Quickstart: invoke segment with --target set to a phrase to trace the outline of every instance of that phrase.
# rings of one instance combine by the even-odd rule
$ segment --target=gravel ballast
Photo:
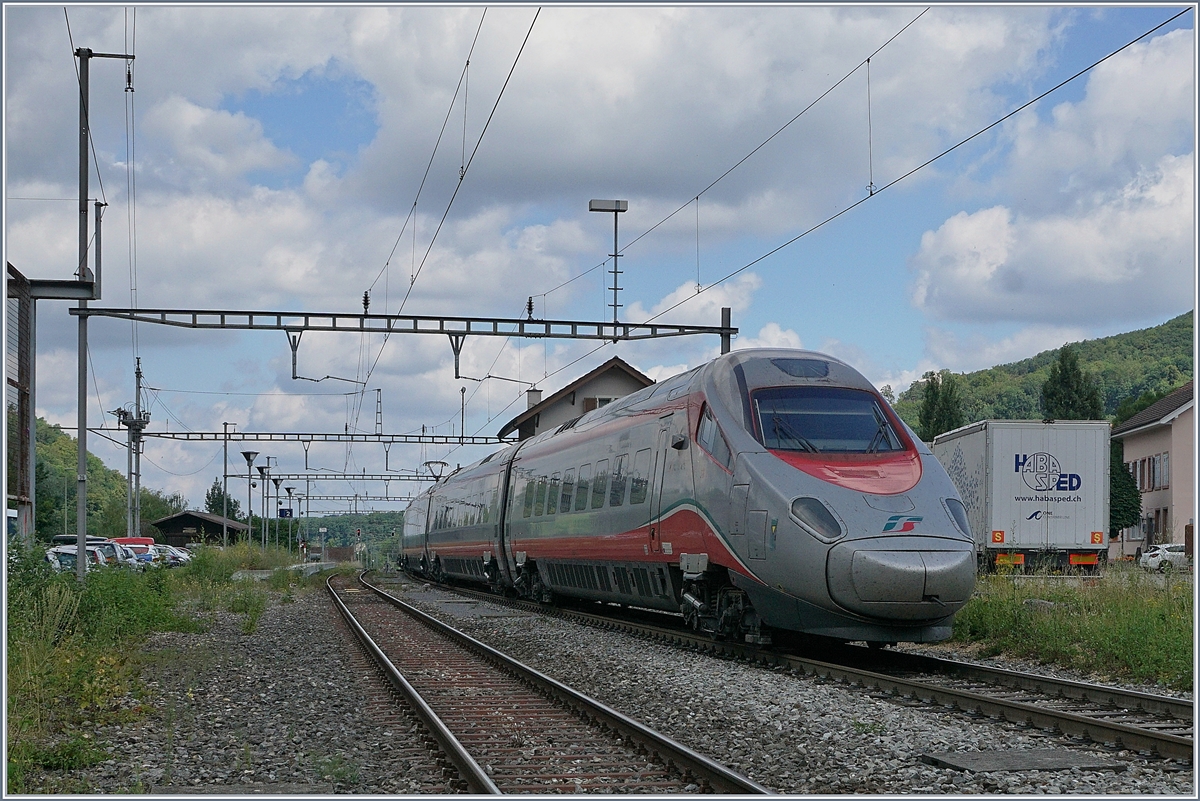
[[[1092,753],[1085,745],[1036,730],[874,698],[862,690],[682,650],[631,636],[485,603],[473,603],[413,580],[388,587],[394,594],[496,648],[781,793],[962,794],[1151,794],[1195,796],[1192,767],[1140,760],[1134,755],[1102,750],[1104,757],[1127,764],[1127,769],[968,773],[924,764],[922,753],[1063,748]],[[432,769],[411,721],[395,714],[385,722],[383,705],[367,701],[383,690],[339,622],[323,590],[298,594],[294,603],[271,603],[252,635],[241,633],[242,616],[219,613],[205,634],[158,634],[145,643],[147,696],[140,700],[155,711],[132,725],[99,729],[93,737],[113,758],[89,769],[30,777],[35,793],[90,787],[93,793],[356,794],[448,793],[447,781]]]
[[[366,702],[381,693],[382,686],[340,622],[324,590],[301,592],[292,603],[271,602],[252,634],[242,634],[243,616],[219,612],[204,634],[160,633],[144,644],[146,696],[139,700],[154,711],[132,725],[103,727],[94,733],[95,742],[111,754],[111,759],[86,769],[29,777],[34,792],[78,792],[85,787],[96,793],[321,794],[343,793],[398,794],[450,792],[443,778],[416,739],[413,722],[397,714],[384,723],[381,705]]]
[[[1127,764],[1126,771],[1042,771],[971,773],[926,765],[920,756],[928,753],[1063,748],[1094,753],[1079,742],[1033,729],[874,698],[862,690],[682,650],[618,632],[605,631],[551,617],[521,613],[490,604],[443,603],[444,591],[411,581],[390,589],[394,594],[459,629],[781,793],[1074,794],[1165,794],[1194,796],[1194,777],[1190,766],[1140,760],[1128,753],[1101,751],[1107,758]]]

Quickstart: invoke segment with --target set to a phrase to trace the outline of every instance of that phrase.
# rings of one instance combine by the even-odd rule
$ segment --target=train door
[[[502,470],[492,475],[488,480],[487,502],[489,510],[490,539],[494,548],[494,558],[499,569],[499,579],[508,586],[513,582],[514,578],[507,552],[503,526],[508,470],[506,465]]]
[[[670,448],[670,437],[674,413],[661,417],[657,437],[651,474],[653,482],[651,492],[651,522],[649,530],[649,553],[657,553],[661,552],[661,522],[663,491],[666,475],[666,464]]]
[[[510,586],[515,581],[518,571],[515,556],[511,551],[510,530],[510,519],[512,500],[513,469],[516,459],[516,450],[513,450],[512,455],[505,464],[499,478],[500,488],[497,525],[498,549],[497,556],[505,583]]]
[[[431,564],[430,557],[429,534],[433,524],[433,504],[435,493],[430,491],[427,500],[421,536],[421,565],[423,569],[427,568]]]

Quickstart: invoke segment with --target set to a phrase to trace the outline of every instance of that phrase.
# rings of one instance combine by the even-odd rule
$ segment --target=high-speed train
[[[487,584],[500,591],[550,603],[557,597],[587,599],[681,612],[692,628],[723,638],[769,644],[772,628],[868,643],[936,641],[950,636],[952,615],[971,597],[977,562],[962,501],[940,463],[863,376],[836,357],[801,350],[755,349],[725,354],[705,365],[655,384],[461,468],[417,497],[405,513],[401,561],[406,568],[432,578]]]

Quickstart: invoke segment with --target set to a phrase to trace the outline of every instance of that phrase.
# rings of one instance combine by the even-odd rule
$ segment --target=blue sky
[[[782,345],[823,350],[847,359],[877,384],[902,389],[928,369],[976,370],[1078,340],[1154,325],[1194,307],[1195,45],[1191,12],[1011,120],[724,283],[713,283],[867,195],[867,182],[887,183],[1175,14],[1178,7],[972,6],[929,8],[915,6],[545,8],[531,29],[534,8],[340,7],[140,7],[137,13],[135,94],[126,93],[121,62],[93,64],[93,130],[105,200],[105,305],[143,307],[356,311],[370,287],[373,311],[397,311],[411,276],[424,260],[404,313],[512,317],[534,296],[539,316],[607,320],[610,278],[599,269],[551,293],[551,289],[603,261],[611,246],[612,216],[586,212],[589,198],[628,199],[620,225],[622,247],[679,208],[849,72],[843,82],[698,201],[629,247],[622,261],[622,319],[637,321],[688,298],[667,320],[714,325],[727,304],[741,333],[735,346]],[[101,320],[92,326],[92,418],[132,399],[132,361],[139,356],[156,395],[153,424],[215,431],[227,419],[250,431],[373,429],[373,397],[357,418],[343,382],[292,382],[289,350],[281,334],[214,334],[140,326]],[[74,73],[61,7],[6,7],[6,257],[30,276],[67,277],[75,243],[74,204],[64,200],[75,194]],[[357,377],[383,389],[385,431],[457,430],[460,397],[449,343],[440,337],[307,336],[298,352],[301,375]],[[658,379],[713,357],[718,342],[698,339],[607,346],[479,339],[466,342],[463,373],[521,378],[551,392],[616,353]],[[40,311],[38,413],[67,426],[74,423],[74,320],[49,303]],[[151,443],[145,481],[199,499],[220,465],[211,447]],[[118,7],[71,6],[73,43],[112,53],[131,46],[132,20]],[[467,431],[493,433],[522,407],[517,383],[494,381],[468,387]],[[325,466],[380,469],[382,449],[313,450]],[[410,448],[390,454],[392,466],[438,456],[465,463],[484,454]],[[122,450],[102,441],[92,450],[122,468]],[[442,137],[411,221],[405,226],[440,131]],[[871,61],[870,143],[865,58],[895,36]],[[279,450],[282,466],[303,467],[303,452]]]

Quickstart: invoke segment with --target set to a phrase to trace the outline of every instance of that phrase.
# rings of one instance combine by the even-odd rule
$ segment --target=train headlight
[[[823,502],[816,498],[808,497],[800,497],[793,501],[791,507],[791,513],[804,527],[823,540],[832,541],[841,537],[843,532],[840,524]]]
[[[969,539],[971,539],[971,534],[966,510],[962,502],[954,498],[945,498],[944,503],[959,530]]]

